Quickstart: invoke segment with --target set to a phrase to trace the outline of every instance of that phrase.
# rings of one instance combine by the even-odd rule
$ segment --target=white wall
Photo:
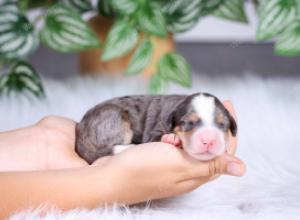
[[[224,20],[214,17],[210,16],[206,17],[199,21],[199,23],[191,30],[182,34],[176,35],[176,40],[179,42],[216,42],[220,41],[231,42],[254,42],[255,38],[255,33],[257,25],[257,18],[255,9],[253,3],[247,2],[245,7],[249,22],[248,24],[241,23],[228,21]]]

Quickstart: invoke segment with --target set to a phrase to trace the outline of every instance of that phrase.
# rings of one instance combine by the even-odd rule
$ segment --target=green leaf
[[[278,40],[276,43],[275,48],[275,52],[280,55],[291,56],[295,56],[300,55],[300,19],[296,20],[291,24],[289,26],[283,33],[279,35]]]
[[[98,3],[98,10],[101,15],[107,17],[112,17],[114,16],[114,12],[112,7],[110,3],[112,1],[108,0],[99,0]]]
[[[137,30],[128,23],[127,22],[123,20],[124,21],[118,21],[114,24],[112,28],[108,34],[104,47],[103,53],[102,56],[102,60],[105,61],[115,58],[119,57],[126,54],[136,45],[138,38],[138,34]]]
[[[153,50],[151,41],[147,39],[145,39],[139,46],[136,50],[131,59],[128,66],[127,70],[125,74],[128,75],[133,75],[138,73],[144,69],[151,59],[152,54]]]
[[[159,36],[163,37],[167,35],[165,20],[164,21],[164,16],[161,9],[159,4],[157,4],[154,2],[150,2],[149,4],[145,4],[143,8],[138,11],[138,21],[140,29],[145,32],[148,33]]]
[[[166,22],[167,26],[167,30],[173,33],[184,32],[191,28],[198,22],[201,12],[202,8],[201,7],[201,0],[184,0],[186,1],[178,0],[165,0],[162,9],[165,15]]]
[[[205,16],[212,13],[220,7],[223,3],[227,1],[232,1],[230,0],[200,0],[200,7],[201,11],[200,12],[200,16]]]
[[[51,6],[45,18],[45,24],[43,28],[40,33],[41,38],[42,42],[52,49],[61,52],[75,52],[82,51],[87,49],[100,47],[100,42],[98,37],[85,21],[82,20],[79,13],[75,11],[71,8],[65,5],[61,4],[58,4]]]
[[[18,8],[15,4],[11,3],[8,3],[0,5],[0,58],[5,59],[17,59],[25,57],[37,48],[38,42],[38,38],[33,26],[25,16],[25,15],[19,12]]]
[[[82,13],[90,11],[93,9],[92,5],[91,0],[66,0],[67,4],[74,8],[80,13]]]
[[[53,4],[57,2],[59,0],[38,0],[40,1],[34,0],[18,0],[16,1],[15,1],[18,5],[22,11],[26,12],[27,10],[36,8],[41,7],[48,7]]]
[[[167,53],[159,60],[158,65],[158,71],[161,76],[166,80],[172,81],[181,85],[185,87],[190,87],[191,85],[191,75],[189,66],[185,59],[180,55],[176,53]]]
[[[44,91],[42,86],[41,81],[37,73],[31,65],[23,61],[19,61],[12,67],[7,75],[3,75],[0,79],[0,92],[1,94],[5,93],[9,94],[14,91],[15,92],[20,93],[24,92],[28,92],[38,97],[43,97],[44,95]]]
[[[259,9],[259,23],[257,31],[257,35],[256,37],[258,41],[261,41],[269,39],[273,37],[284,30],[296,17],[297,11],[297,0],[271,0],[267,1],[264,1],[261,5]]]
[[[16,2],[10,1],[6,1],[0,5],[0,11],[6,12],[10,12],[19,13],[20,11],[20,10],[18,6],[17,1]]]
[[[149,91],[151,94],[155,94],[164,93],[165,89],[167,85],[166,81],[162,77],[161,75],[157,73],[157,74],[152,75],[150,79],[149,86]]]
[[[226,18],[224,19],[235,21],[247,23],[247,17],[245,12],[244,7],[245,0],[232,0],[228,1],[229,0],[225,1],[213,12],[213,15],[222,18]]]
[[[135,0],[110,0],[111,5],[115,11],[122,15],[129,15],[134,13],[137,9],[139,5],[139,1]]]

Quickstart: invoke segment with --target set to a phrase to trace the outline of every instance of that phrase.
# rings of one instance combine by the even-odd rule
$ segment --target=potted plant
[[[160,92],[170,81],[187,87],[191,85],[190,68],[184,57],[177,53],[172,40],[173,35],[191,29],[203,16],[212,15],[224,19],[247,23],[247,19],[244,9],[245,0],[112,0],[100,0],[96,1],[86,0],[44,0],[40,1],[28,0],[6,0],[0,7],[0,63],[10,66],[9,71],[1,76],[0,83],[0,89],[1,93],[13,91],[27,91],[39,96],[43,95],[42,83],[35,70],[26,60],[28,56],[35,51],[40,42],[54,50],[64,53],[81,52],[81,68],[88,72],[90,67],[86,61],[85,57],[94,57],[96,65],[100,64],[100,69],[103,67],[120,65],[125,75],[135,75],[143,72],[151,78],[149,84],[151,92]],[[257,7],[259,22],[257,29],[257,41],[265,41],[271,39],[275,41],[275,53],[282,55],[296,56],[300,54],[300,22],[299,18],[300,0],[252,0]],[[97,16],[88,21],[83,20],[82,17],[86,12],[93,13]],[[30,17],[28,12],[39,8],[37,15]]]

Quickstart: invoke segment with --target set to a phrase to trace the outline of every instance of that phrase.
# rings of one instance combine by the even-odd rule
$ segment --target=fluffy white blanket
[[[50,211],[44,217],[38,217],[37,211],[30,211],[17,214],[10,218],[15,220],[20,219],[104,219],[207,219],[221,220],[248,219],[285,219],[300,219],[300,128],[300,79],[264,79],[247,75],[237,78],[225,78],[221,76],[215,79],[194,75],[193,88],[188,90],[177,87],[171,87],[167,93],[190,93],[198,91],[205,91],[213,93],[222,99],[232,99],[237,112],[239,128],[239,146],[237,154],[247,165],[247,174],[241,178],[224,176],[213,182],[205,185],[190,194],[171,199],[151,203],[146,206],[130,208],[101,208],[93,210],[73,210],[63,213],[57,210]],[[29,101],[25,98],[11,99],[1,99],[0,104],[0,131],[27,125],[35,122],[43,116],[50,114],[60,115],[79,120],[86,110],[102,100],[116,96],[127,94],[145,93],[146,89],[139,79],[119,79],[113,80],[101,78],[101,79],[76,78],[70,80],[60,81],[44,80],[48,98],[45,102]]]

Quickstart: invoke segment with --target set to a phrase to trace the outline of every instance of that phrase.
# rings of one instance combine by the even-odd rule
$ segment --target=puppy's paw
[[[180,147],[181,145],[181,141],[178,136],[173,133],[169,133],[171,134],[166,134],[161,137],[161,141],[165,143],[167,143]]]

